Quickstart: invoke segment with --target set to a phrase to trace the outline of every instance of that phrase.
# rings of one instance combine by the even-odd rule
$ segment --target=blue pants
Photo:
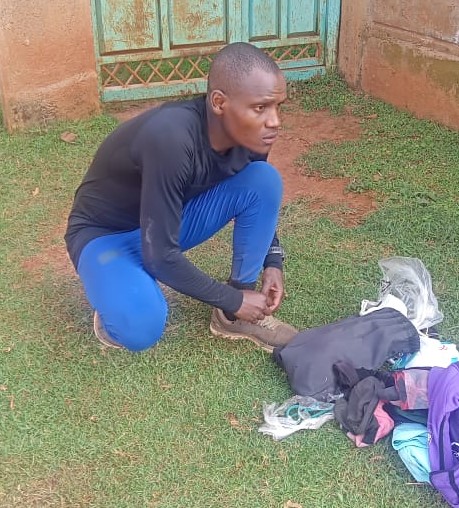
[[[156,280],[143,267],[140,229],[131,231],[107,235],[91,240],[83,249],[78,264],[78,272],[91,306],[99,313],[101,320],[110,336],[130,350],[141,351],[154,345],[162,336],[166,323],[168,309],[166,301]],[[233,237],[233,252],[231,280],[244,284],[256,282],[275,232],[282,196],[282,180],[276,169],[266,162],[257,161],[249,164],[240,172],[187,202],[184,207],[179,239],[182,252],[190,249],[210,238],[231,220],[235,219]],[[114,250],[121,254],[115,257],[109,256]]]

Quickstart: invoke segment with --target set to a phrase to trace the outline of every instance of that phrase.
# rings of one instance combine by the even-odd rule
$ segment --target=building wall
[[[436,120],[454,128],[459,128],[459,3],[455,0],[342,0],[342,11],[338,61],[340,72],[351,85],[422,117]],[[10,131],[48,123],[55,119],[72,119],[86,117],[100,110],[89,0],[52,0],[1,0],[0,6],[0,102],[2,106],[4,123]]]
[[[91,22],[90,0],[33,0],[1,0],[0,5],[0,96],[5,126],[11,131],[31,126],[44,125],[55,119],[72,119],[85,117],[95,113],[100,109]]]
[[[431,119],[445,124],[453,128],[459,128],[459,3],[455,0],[342,0],[342,12],[338,60],[338,66],[345,79],[353,86],[413,113],[419,117]]]

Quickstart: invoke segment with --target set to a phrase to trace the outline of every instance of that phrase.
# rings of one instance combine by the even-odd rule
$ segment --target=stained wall
[[[432,119],[454,128],[459,129],[459,1],[453,0],[342,0],[342,9],[338,61],[339,71],[352,86],[413,113],[418,117]]]
[[[73,119],[86,117],[99,111],[100,107],[91,23],[90,0],[33,0],[3,0],[0,5],[0,97],[5,125],[9,131],[39,125],[44,125],[56,119]]]

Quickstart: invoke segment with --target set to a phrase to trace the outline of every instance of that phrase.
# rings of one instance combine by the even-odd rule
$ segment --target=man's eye
[[[256,112],[260,113],[264,111],[266,107],[263,105],[257,105],[259,106],[255,106],[255,108],[254,108]]]

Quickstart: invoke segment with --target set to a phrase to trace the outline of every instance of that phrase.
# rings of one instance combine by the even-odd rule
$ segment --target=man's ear
[[[222,90],[216,89],[211,92],[210,97],[210,102],[212,110],[215,115],[222,116],[227,100],[227,96]]]

